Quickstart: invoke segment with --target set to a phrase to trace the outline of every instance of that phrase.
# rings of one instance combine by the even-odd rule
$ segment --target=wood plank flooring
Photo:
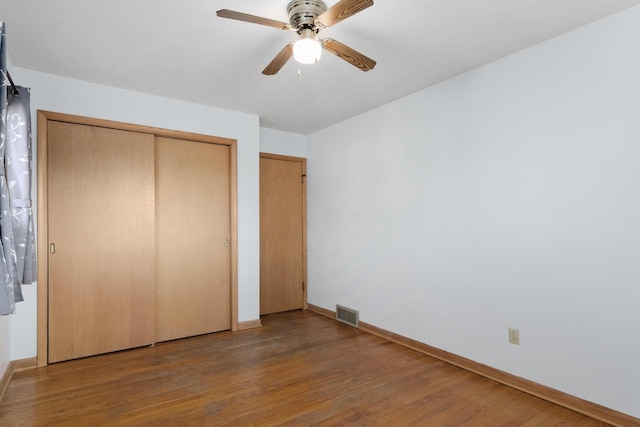
[[[566,426],[602,426],[606,424],[518,391],[308,311],[295,311],[263,317],[263,328],[239,332],[223,332],[159,344],[153,348],[142,348],[56,364],[47,367],[15,374],[0,405],[0,425],[5,426],[264,426],[280,425],[303,426]]]

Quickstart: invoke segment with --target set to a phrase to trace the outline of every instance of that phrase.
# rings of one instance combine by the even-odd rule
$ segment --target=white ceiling
[[[319,64],[300,66],[302,74],[297,77],[298,65],[291,59],[276,76],[264,76],[260,72],[286,44],[295,39],[296,33],[217,17],[215,11],[225,8],[287,22],[287,0],[0,0],[0,19],[7,23],[9,54],[15,66],[92,82],[259,115],[261,126],[303,134],[307,134],[394,100],[634,5],[640,4],[639,0],[376,0],[373,6],[321,33],[321,38],[331,37],[378,61],[375,70],[365,73],[325,51]],[[338,1],[327,0],[328,8]]]

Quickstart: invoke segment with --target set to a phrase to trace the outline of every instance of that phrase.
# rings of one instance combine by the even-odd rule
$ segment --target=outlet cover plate
[[[509,343],[517,345],[520,345],[520,340],[519,329],[515,328],[510,328],[508,329],[509,333]]]

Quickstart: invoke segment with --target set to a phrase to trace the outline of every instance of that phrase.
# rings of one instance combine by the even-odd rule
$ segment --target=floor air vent
[[[359,311],[351,309],[340,305],[336,305],[336,319],[341,322],[345,323],[351,326],[358,328],[359,326]]]

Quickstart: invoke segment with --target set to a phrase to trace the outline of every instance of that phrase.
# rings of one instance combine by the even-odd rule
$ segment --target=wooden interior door
[[[162,341],[230,329],[231,324],[230,217],[230,152],[227,146],[158,137],[156,143],[156,250],[157,339]]]
[[[155,329],[154,206],[154,137],[147,134],[58,122],[48,122],[48,227],[50,248],[49,261],[49,341],[48,360],[54,362],[150,344],[154,342]]]
[[[260,162],[260,304],[261,315],[303,308],[304,304],[305,260],[305,234],[304,159],[298,159],[261,155]]]

